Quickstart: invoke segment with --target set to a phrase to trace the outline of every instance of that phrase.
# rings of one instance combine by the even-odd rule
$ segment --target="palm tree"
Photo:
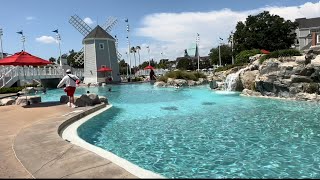
[[[138,53],[139,57],[139,66],[138,64],[139,76],[140,74],[140,52],[138,52],[142,49],[141,48],[140,46],[136,46],[136,48],[135,48]]]
[[[134,69],[136,68],[136,58],[135,54],[136,52],[136,48],[135,47],[131,47],[130,50],[131,53],[134,53],[135,64],[135,68]],[[136,73],[136,71],[133,72]]]
[[[142,49],[141,48],[140,46],[136,46],[136,48],[135,48],[138,53],[139,57],[139,66],[140,64],[140,52],[138,52]]]

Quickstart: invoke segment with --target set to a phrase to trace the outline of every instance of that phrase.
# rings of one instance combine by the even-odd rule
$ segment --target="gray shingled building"
[[[311,47],[320,46],[320,17],[316,18],[312,18],[308,19],[304,18],[300,18],[295,20],[299,24],[298,29],[296,29],[297,38],[295,43],[295,47],[299,50],[303,50],[308,49]]]
[[[120,76],[115,43],[116,40],[109,34],[98,25],[83,39],[82,43],[84,46],[84,83],[89,83],[106,82],[106,75],[111,75],[113,82],[121,82]],[[98,72],[96,71],[102,67],[108,67],[112,69],[112,72]]]

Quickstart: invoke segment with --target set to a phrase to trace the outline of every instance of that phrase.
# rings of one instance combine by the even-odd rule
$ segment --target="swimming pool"
[[[107,96],[113,107],[107,111],[96,116],[79,127],[78,133],[81,138],[94,145],[107,150],[143,168],[160,174],[169,178],[320,178],[320,109],[317,103],[280,100],[246,97],[242,97],[237,94],[225,94],[212,91],[206,86],[199,87],[175,89],[154,87],[149,84],[126,85],[112,86],[112,92],[108,92],[106,87],[78,88],[76,93],[81,94],[88,91]],[[42,97],[44,101],[51,100],[59,100],[60,95],[65,93],[61,90],[51,90],[47,95]]]

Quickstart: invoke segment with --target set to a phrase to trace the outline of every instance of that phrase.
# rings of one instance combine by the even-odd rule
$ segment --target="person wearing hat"
[[[66,72],[66,74],[62,79],[57,86],[57,88],[59,88],[66,84],[66,88],[64,90],[67,94],[68,97],[69,95],[69,102],[67,103],[69,107],[75,108],[77,107],[74,103],[74,95],[76,88],[77,81],[78,82],[80,82],[80,79],[75,75],[71,74],[71,70],[69,69],[67,69]]]

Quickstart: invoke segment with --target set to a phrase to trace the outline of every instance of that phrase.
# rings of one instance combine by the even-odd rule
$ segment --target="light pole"
[[[129,65],[130,64],[126,63],[127,64],[126,68],[127,66],[126,70],[127,68],[127,79],[128,77],[128,73]],[[129,58],[128,52],[125,52],[125,53],[127,56],[127,61]]]
[[[199,73],[200,67],[199,69],[200,65],[199,67],[200,63],[199,52],[199,46],[200,38],[199,33],[197,33],[196,44],[196,49],[198,61],[198,70],[197,70]]]
[[[2,40],[3,30],[4,29],[0,28],[0,38],[1,52],[1,58],[0,59],[3,59],[3,49]]]
[[[220,39],[219,46],[219,63],[220,65],[218,66],[221,66],[221,58],[220,47],[222,43],[220,42],[224,40],[220,37],[218,38]]]
[[[56,33],[56,38],[58,42],[59,48],[59,52],[60,62],[59,63],[62,68],[62,62],[61,51],[61,47],[60,43],[61,41],[61,37],[59,33],[58,34],[58,29],[54,31],[52,31]]]
[[[121,68],[120,63],[119,63],[120,59],[118,59],[118,40],[116,34],[115,36],[115,42],[116,52],[117,60],[119,64],[119,74],[121,75],[121,70],[120,72]],[[110,69],[111,67],[111,60],[110,62]]]
[[[131,75],[131,62],[130,47],[129,32],[130,32],[128,20],[128,17],[125,21],[127,24],[127,33],[128,31],[127,40],[128,48],[129,62],[130,62],[129,65],[130,77]]]
[[[150,65],[150,50],[149,46],[145,47],[148,49],[148,53],[149,61],[149,67]]]
[[[21,41],[23,44],[23,51],[25,51],[25,43],[24,45],[25,40],[25,36],[23,34],[23,30],[20,31],[16,33],[21,34]]]
[[[232,64],[234,64],[234,53],[233,55],[234,47],[234,34],[232,30],[231,32],[231,42],[232,56]]]

